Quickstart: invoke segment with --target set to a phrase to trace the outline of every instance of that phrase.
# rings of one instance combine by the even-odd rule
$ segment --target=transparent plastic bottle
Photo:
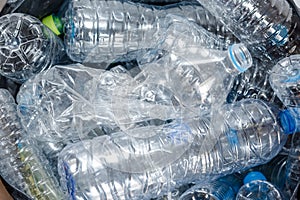
[[[203,26],[220,35],[219,39],[228,46],[231,39],[225,30],[205,9],[197,3],[193,3],[185,2],[168,6],[156,7],[149,5],[135,3],[127,1],[88,0],[82,1],[76,0],[72,0],[66,13],[65,17],[65,41],[68,54],[72,60],[79,62],[92,63],[107,61],[114,59],[117,56],[125,54],[131,51],[143,48],[150,48],[156,45],[160,37],[169,24],[165,19],[168,14],[172,14],[185,17],[190,21]]]
[[[228,175],[230,176],[223,177],[214,181],[206,183],[198,184],[192,187],[186,191],[180,196],[179,200],[190,200],[194,199],[201,200],[230,200],[235,199],[236,194],[241,185],[241,181],[237,176],[233,175]]]
[[[273,89],[279,98],[283,103],[285,106],[290,107],[299,107],[300,103],[300,54],[296,54],[298,55],[293,55],[285,58],[279,61],[272,69],[270,73],[270,83]]]
[[[225,24],[240,41],[248,45],[250,50],[254,56],[264,59],[274,60],[275,61],[286,56],[299,51],[299,27],[297,23],[299,19],[298,15],[295,15],[292,8],[287,0],[264,0],[266,1],[256,0],[251,1],[249,0],[214,0],[210,1],[202,0],[197,0],[218,19]]]
[[[171,54],[164,55],[161,59],[141,66],[142,71],[134,78],[126,71],[108,71],[90,68],[80,65],[56,66],[28,81],[21,87],[17,99],[22,123],[27,130],[43,141],[63,141],[74,140],[87,137],[88,132],[97,126],[105,126],[115,129],[119,127],[124,131],[135,127],[146,126],[150,119],[149,126],[154,118],[162,121],[180,117],[183,112],[197,116],[203,112],[209,112],[211,105],[225,102],[226,94],[226,87],[230,87],[231,78],[251,66],[251,56],[245,47],[241,44],[235,44],[227,51],[218,51],[205,49],[200,47],[185,60],[186,57],[182,57]]]
[[[145,138],[129,136],[123,132],[114,133],[109,136],[103,136],[69,145],[59,154],[59,170],[61,184],[72,199],[97,199],[101,198],[110,199],[150,199],[167,193],[173,190],[176,186],[192,182],[196,180],[204,182],[215,179],[220,176],[247,169],[257,165],[265,163],[272,159],[280,150],[284,144],[287,137],[283,132],[289,129],[289,124],[279,123],[277,118],[278,114],[261,101],[249,99],[231,105],[227,105],[219,109],[219,118],[212,120],[205,118],[195,119],[191,121],[184,121],[169,125],[167,131],[160,131],[152,137]],[[150,133],[152,129],[143,129]],[[131,131],[140,132],[139,128]],[[170,153],[170,157],[162,155]],[[209,124],[210,120],[216,124]]]
[[[227,102],[231,103],[235,101],[238,101],[242,99],[251,98],[260,99],[267,102],[273,103],[279,107],[284,107],[281,101],[276,94],[271,86],[269,79],[271,69],[272,69],[273,65],[268,62],[263,62],[257,58],[253,57],[253,64],[251,68],[243,73],[238,75],[233,82],[232,87],[229,93],[227,98]]]
[[[20,124],[17,114],[16,105],[13,98],[7,90],[0,89],[0,98],[1,126],[0,132],[1,140],[0,163],[0,171],[1,175],[7,182],[35,199],[47,200],[58,199],[65,199],[65,197],[58,185],[57,181],[48,165],[47,161],[43,156],[36,145],[34,140],[30,139]]]
[[[52,65],[61,61],[64,55],[65,55],[62,41],[56,36],[54,35],[52,31],[45,26],[36,18],[25,14],[16,13],[14,14],[10,14],[0,17],[0,74],[17,82],[22,83],[35,74],[48,68]]]
[[[252,65],[252,58],[246,47],[242,44],[235,44],[229,47],[228,51],[221,51],[210,49],[189,43],[184,34],[183,38],[179,37],[175,39],[167,40],[163,45],[170,51],[159,59],[152,62],[139,65],[142,71],[125,87],[122,86],[117,88],[112,96],[113,101],[112,108],[114,113],[114,117],[120,128],[124,131],[128,130],[132,126],[132,122],[139,122],[138,120],[145,118],[146,116],[166,120],[184,116],[193,117],[209,113],[213,107],[217,108],[224,103],[233,81],[234,77],[246,70]],[[139,99],[140,103],[133,103],[134,99]],[[163,107],[157,105],[168,105]],[[151,110],[149,106],[152,106]]]
[[[266,182],[266,178],[262,173],[254,171],[249,173],[248,173],[244,180],[244,184],[240,189],[236,197],[236,200],[260,200],[264,199],[281,200],[283,199],[279,190],[271,183],[267,181]]]

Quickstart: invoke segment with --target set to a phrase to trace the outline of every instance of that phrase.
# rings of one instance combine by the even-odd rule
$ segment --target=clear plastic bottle
[[[244,184],[239,190],[237,195],[236,200],[260,200],[264,199],[277,200],[281,200],[283,199],[279,190],[271,183],[267,181],[266,182],[266,178],[262,173],[254,171],[249,173],[248,173],[244,180]]]
[[[300,54],[296,54],[298,55],[293,55],[285,58],[279,61],[272,69],[270,73],[270,83],[273,89],[285,106],[290,107],[299,107],[300,103]]]
[[[158,7],[143,4],[139,4],[127,1],[120,1],[114,0],[110,1],[102,0],[88,0],[82,1],[76,0],[72,0],[66,13],[65,20],[65,41],[68,54],[72,60],[79,62],[92,63],[107,61],[111,60],[117,56],[125,54],[131,51],[143,48],[150,48],[156,45],[160,37],[169,24],[165,19],[168,14],[172,14],[185,17],[190,21],[208,28],[217,35],[221,35],[219,38],[221,42],[228,45],[231,39],[225,30],[205,9],[197,3],[193,3],[185,2],[168,6]]]
[[[242,44],[231,45],[227,51],[220,51],[207,48],[188,43],[188,39],[184,38],[178,37],[176,39],[166,40],[163,45],[172,53],[167,53],[159,59],[139,66],[142,70],[126,87],[118,87],[112,96],[113,101],[112,108],[114,112],[114,117],[120,128],[124,131],[128,130],[134,122],[146,117],[146,113],[153,118],[158,117],[158,119],[165,120],[186,116],[190,117],[202,115],[210,112],[213,107],[217,108],[225,102],[234,77],[246,70],[252,65],[252,58],[246,47]],[[133,99],[139,99],[142,103],[133,103]],[[169,105],[163,107],[157,105]],[[149,106],[152,106],[151,110]]]
[[[299,27],[297,23],[299,17],[293,13],[292,8],[287,0],[263,0],[265,1],[257,0],[214,0],[210,1],[204,0],[197,0],[199,2],[223,23],[225,24],[240,41],[248,45],[250,50],[254,54],[252,55],[265,59],[266,58],[275,61],[286,56],[299,51]]]
[[[283,132],[289,129],[289,124],[279,123],[276,118],[278,114],[261,101],[248,99],[234,104],[225,106],[219,109],[219,118],[212,120],[216,124],[209,124],[210,120],[206,118],[195,119],[191,121],[180,121],[167,126],[169,131],[158,131],[154,136],[143,139],[136,132],[136,137],[129,136],[123,132],[114,133],[109,136],[103,136],[69,145],[59,154],[59,169],[61,184],[72,199],[97,199],[101,198],[110,199],[147,199],[159,196],[171,191],[177,186],[198,180],[203,182],[214,179],[220,176],[247,169],[267,162],[277,154],[285,143],[287,137]],[[151,134],[152,129],[143,129]],[[138,128],[131,131],[141,132]],[[170,157],[161,155],[170,153]],[[170,159],[172,157],[178,159]]]
[[[226,95],[226,87],[230,87],[231,78],[251,66],[251,56],[245,47],[241,44],[237,44],[230,47],[229,51],[218,51],[201,48],[197,49],[187,57],[187,51],[182,57],[171,54],[166,54],[159,60],[140,66],[142,70],[135,78],[131,77],[127,71],[108,71],[90,68],[80,65],[56,66],[28,81],[21,87],[17,99],[23,125],[34,134],[35,138],[39,138],[43,141],[57,141],[76,140],[80,138],[86,138],[88,132],[97,126],[106,126],[112,129],[119,127],[124,131],[136,127],[150,125],[155,118],[162,121],[181,117],[182,112],[196,116],[209,111],[211,105],[225,102]]]
[[[0,172],[2,177],[10,184],[34,198],[40,200],[65,199],[65,197],[58,185],[58,181],[54,177],[46,159],[43,156],[36,145],[34,140],[30,139],[20,124],[17,114],[16,105],[13,98],[7,90],[0,89],[0,98],[1,126],[0,133],[1,138],[0,165]]]
[[[16,13],[14,14],[10,14],[0,17],[0,74],[17,82],[22,83],[35,74],[48,68],[52,65],[59,62],[65,54],[62,41],[56,36],[54,35],[52,31],[45,26],[36,18],[25,14]]]
[[[223,177],[214,181],[211,182],[198,184],[192,187],[186,191],[180,196],[179,200],[190,200],[194,199],[201,200],[231,200],[235,198],[237,192],[241,185],[241,180],[235,175],[228,175],[230,176]]]
[[[281,101],[276,94],[272,88],[269,81],[270,72],[273,66],[273,65],[268,62],[264,62],[254,57],[253,58],[253,64],[251,68],[243,73],[238,75],[233,82],[232,87],[229,93],[227,98],[227,102],[231,103],[235,101],[238,101],[242,99],[251,98],[260,99],[267,102],[273,103],[279,107],[284,107]]]

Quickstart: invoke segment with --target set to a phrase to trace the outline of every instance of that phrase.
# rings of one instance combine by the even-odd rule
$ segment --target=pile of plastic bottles
[[[300,6],[297,0],[200,0],[191,1],[173,0],[66,0],[37,1],[24,0],[0,0],[0,138],[0,174],[14,199],[61,200],[105,200],[141,200],[191,200],[198,199],[232,200],[294,200],[299,199],[300,169]]]

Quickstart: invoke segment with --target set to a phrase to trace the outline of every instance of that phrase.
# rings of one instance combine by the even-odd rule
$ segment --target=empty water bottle
[[[79,62],[91,63],[108,61],[119,55],[122,55],[134,50],[142,48],[149,48],[155,46],[161,35],[169,23],[164,21],[167,14],[173,14],[186,17],[190,21],[203,25],[222,35],[222,32],[226,33],[225,29],[219,24],[217,24],[215,19],[201,6],[197,3],[193,3],[185,2],[168,6],[158,7],[143,4],[137,4],[127,1],[122,1],[90,0],[84,1],[72,0],[66,13],[65,20],[65,41],[68,54],[72,60]],[[225,42],[230,42],[225,34],[221,39]]]
[[[266,178],[262,173],[253,171],[253,172],[248,173],[246,177],[244,179],[244,184],[240,189],[237,195],[236,200],[246,200],[244,199],[251,200],[260,200],[264,199],[273,200],[281,200],[283,199],[279,190],[271,183],[267,181],[266,182]]]
[[[294,15],[292,8],[287,0],[265,0],[267,1],[255,0],[252,1],[248,0],[243,1],[239,0],[214,0],[210,1],[202,0],[197,0],[199,2],[230,29],[240,41],[250,46],[249,48],[254,55],[263,59],[267,58],[275,61],[292,53],[295,53],[299,51],[299,27],[297,23],[299,19],[298,15]]]
[[[219,179],[218,180],[206,183],[198,184],[192,187],[185,192],[180,196],[179,200],[191,200],[195,199],[200,200],[230,200],[234,199],[241,185],[241,181],[238,176],[232,175],[230,175]]]
[[[257,100],[245,100],[231,105],[227,105],[219,110],[219,118],[213,120],[216,124],[209,125],[209,119],[205,118],[189,121],[178,121],[165,125],[168,131],[160,130],[153,136],[146,138],[138,137],[141,132],[138,128],[130,131],[137,133],[130,135],[119,132],[103,136],[69,145],[59,154],[59,169],[61,183],[72,199],[97,199],[101,198],[112,199],[149,199],[171,191],[178,185],[186,184],[195,180],[202,181],[213,180],[219,176],[250,168],[267,162],[277,154],[285,143],[287,137],[283,132],[290,127],[284,120],[279,124],[276,117],[279,113],[274,112],[264,102]],[[152,129],[142,129],[150,134]],[[160,156],[164,154],[170,154],[172,159],[167,156]]]
[[[63,44],[61,40],[53,34],[53,32],[46,27],[36,18],[28,15],[16,13],[17,14],[11,14],[5,15],[0,18],[0,74],[17,82],[23,82],[35,74],[48,68],[62,59],[64,55]]]
[[[299,54],[297,55],[293,55],[289,57],[285,58],[281,60],[273,67],[271,72],[270,73],[270,83],[273,89],[285,106],[290,107],[299,107],[300,105],[300,56]]]
[[[229,93],[227,98],[227,102],[231,103],[235,101],[238,101],[242,99],[249,98],[261,99],[261,100],[275,104],[279,107],[284,107],[281,101],[276,94],[272,88],[269,81],[270,72],[273,66],[273,65],[267,62],[263,62],[256,58],[253,58],[253,66],[248,70],[243,73],[239,74],[235,79],[232,87]]]
[[[58,186],[58,182],[53,176],[51,169],[48,168],[48,163],[39,150],[33,140],[29,139],[27,134],[22,128],[17,115],[16,105],[13,98],[6,89],[0,89],[0,100],[1,124],[0,135],[1,139],[0,164],[0,171],[1,175],[6,181],[35,199],[47,200],[58,199],[66,199]]]

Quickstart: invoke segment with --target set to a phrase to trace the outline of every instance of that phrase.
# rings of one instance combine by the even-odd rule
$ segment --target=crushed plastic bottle
[[[216,178],[220,176],[247,169],[267,162],[277,155],[284,144],[287,137],[283,132],[289,129],[289,124],[284,124],[284,120],[279,124],[276,118],[276,114],[264,102],[257,100],[246,100],[220,108],[220,118],[214,120],[213,132],[210,128],[209,119],[201,118],[194,121],[185,121],[173,124],[174,130],[163,131],[149,138],[139,138],[140,129],[131,130],[136,137],[130,137],[122,132],[118,132],[69,145],[59,154],[59,169],[61,183],[71,199],[89,199],[93,198],[122,199],[126,198],[139,199],[148,199],[162,195],[175,188],[177,184],[181,185],[196,180],[205,182]],[[181,157],[169,163],[165,156],[158,156],[160,151]],[[151,129],[143,129],[150,133]],[[178,155],[177,151],[184,153]],[[170,129],[172,126],[167,125]],[[153,151],[149,151],[153,147]]]
[[[52,173],[51,169],[48,168],[48,162],[39,151],[34,141],[28,137],[27,133],[22,128],[17,115],[16,105],[13,98],[7,90],[0,89],[0,98],[1,126],[0,133],[1,139],[0,166],[0,171],[1,175],[6,181],[35,199],[42,200],[50,200],[54,199],[61,200],[66,199],[59,187],[57,182]]]
[[[62,41],[54,35],[52,31],[44,26],[37,18],[23,14],[18,13],[14,14],[10,14],[0,17],[0,74],[17,82],[22,83],[35,74],[48,68],[52,65],[59,62],[64,55],[64,49]]]
[[[273,89],[285,106],[290,107],[299,107],[300,105],[300,54],[296,55],[293,55],[285,58],[281,60],[273,67],[271,72],[270,73],[270,83]]]

